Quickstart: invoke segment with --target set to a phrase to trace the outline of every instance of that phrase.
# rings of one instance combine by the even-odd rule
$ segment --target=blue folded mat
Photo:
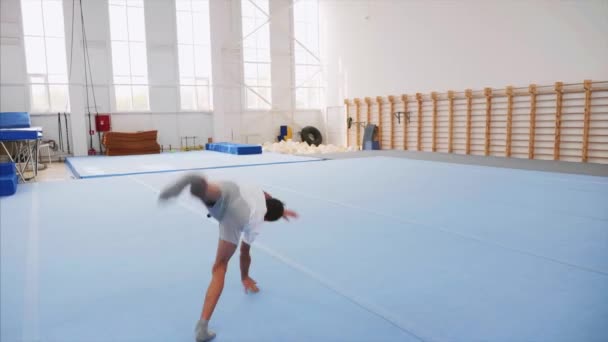
[[[29,112],[0,112],[0,128],[29,128],[31,125]]]
[[[262,152],[262,147],[259,145],[239,144],[223,142],[218,143],[210,143],[206,144],[206,149],[212,151],[234,154],[238,155],[242,155],[261,154]]]

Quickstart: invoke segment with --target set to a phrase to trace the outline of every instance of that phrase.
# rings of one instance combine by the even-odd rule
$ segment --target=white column
[[[240,120],[233,120],[240,116],[241,106],[241,87],[239,82],[242,78],[241,51],[240,0],[215,0],[210,2],[210,21],[211,45],[213,96],[213,137],[214,141],[230,140],[237,137],[240,129]],[[232,137],[236,129],[236,137]],[[227,115],[233,119],[227,120]]]
[[[294,107],[294,96],[292,88],[293,80],[292,35],[292,0],[270,0],[270,35],[271,57],[272,96],[273,110],[279,111],[283,114],[288,114],[292,118]]]

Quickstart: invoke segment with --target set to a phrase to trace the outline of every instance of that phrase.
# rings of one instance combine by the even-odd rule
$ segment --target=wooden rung
[[[370,124],[371,122],[371,103],[372,101],[370,97],[365,97],[365,99],[364,99],[367,106],[367,124]]]
[[[583,139],[582,154],[582,162],[588,162],[588,155],[589,133],[590,123],[591,109],[591,105],[590,107],[591,102],[592,84],[591,80],[585,80],[584,83],[585,96],[584,115]]]
[[[408,117],[409,119],[408,108],[408,96],[404,93],[401,97],[403,103],[405,115],[403,123],[403,146],[404,150],[408,150],[408,130],[409,122]]]
[[[437,94],[438,93],[434,92],[431,95],[432,103],[433,107],[432,122],[432,151],[436,153],[437,147]]]
[[[346,115],[347,123],[348,123],[350,117],[350,113],[349,106],[350,103],[348,99],[344,99],[344,103],[346,107]],[[350,140],[349,135],[350,132],[347,124],[346,132],[346,143],[347,149],[350,145]]]
[[[531,84],[529,87],[530,99],[530,107],[529,130],[529,135],[528,158],[530,159],[534,159],[535,140],[536,118],[536,106],[537,88],[535,84]]]
[[[505,153],[506,157],[510,157],[511,155],[512,134],[513,118],[513,87],[509,85],[506,89],[507,97],[507,123],[506,142],[506,146]]]
[[[422,150],[422,114],[423,98],[421,93],[416,93],[416,97],[418,104],[418,115],[417,136],[417,150],[420,151]]]
[[[382,119],[383,99],[381,96],[377,96],[376,99],[378,107],[378,123],[379,121],[378,128],[378,134],[380,149],[382,149],[382,132],[383,134]]]
[[[390,149],[394,149],[394,111],[395,103],[394,105],[395,97],[391,95],[391,96],[387,97],[390,103]]]
[[[357,121],[356,130],[356,146],[358,150],[359,150],[361,146],[360,131],[360,124],[359,126],[360,118],[360,111],[361,101],[359,98],[355,98],[354,100],[356,107],[356,123]]]
[[[448,153],[453,153],[453,144],[454,122],[454,91],[449,90],[451,91],[448,91],[448,98],[449,102],[448,106],[449,114],[449,126],[448,147]]]
[[[471,152],[471,136],[472,106],[472,90],[468,88],[465,92],[466,100],[467,98],[466,129],[466,154],[470,154]]]
[[[562,106],[563,100],[563,82],[555,82],[556,101],[556,105],[555,110],[556,110],[555,119],[555,126],[554,147],[554,160],[559,160],[560,156],[561,127]]]
[[[492,98],[492,88],[484,88],[484,94],[486,98],[486,114],[485,137],[485,155],[488,156],[490,155],[490,146],[491,124],[491,120]]]

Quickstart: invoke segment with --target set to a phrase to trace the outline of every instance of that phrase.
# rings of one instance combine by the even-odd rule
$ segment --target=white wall
[[[328,106],[343,106],[344,98],[423,92],[472,89],[487,87],[526,86],[531,83],[549,85],[557,81],[580,82],[585,79],[608,80],[608,0],[564,1],[545,0],[531,1],[465,0],[461,1],[395,0],[358,1],[324,0],[320,2],[323,53],[326,65]]]

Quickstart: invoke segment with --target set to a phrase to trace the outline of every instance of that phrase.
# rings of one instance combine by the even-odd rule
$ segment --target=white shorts
[[[214,205],[208,208],[210,214],[219,221],[219,239],[238,245],[242,233],[245,231],[244,239],[248,243],[252,242],[255,236],[244,228],[249,224],[250,214],[250,208],[240,194],[238,186],[234,183],[230,182],[221,182],[220,187],[221,195]]]

